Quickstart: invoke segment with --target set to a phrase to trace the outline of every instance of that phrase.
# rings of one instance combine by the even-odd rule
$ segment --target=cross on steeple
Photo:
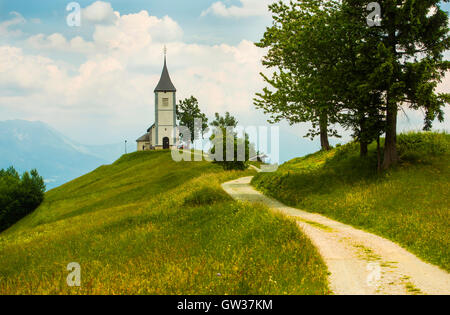
[[[165,44],[164,46],[164,56],[166,59],[167,52],[167,48]]]

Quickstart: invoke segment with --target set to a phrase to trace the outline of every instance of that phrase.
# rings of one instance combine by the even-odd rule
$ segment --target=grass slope
[[[247,175],[252,172],[225,172],[215,165],[205,162],[172,162],[169,152],[139,152],[126,155],[110,166],[103,166],[91,173],[47,193],[45,202],[33,213],[0,235],[0,294],[46,293],[57,294],[319,294],[328,293],[326,268],[315,249],[292,221],[272,213],[264,207],[234,202],[220,187],[221,182]],[[81,266],[82,285],[78,288],[68,287],[66,266],[71,262],[78,262]]]
[[[354,143],[348,144],[328,152],[322,152],[290,161],[281,166],[276,173],[259,173],[252,182],[258,189],[291,206],[323,214],[329,217],[378,234],[397,242],[420,257],[450,272],[450,238],[449,234],[450,226],[449,189],[450,185],[450,135],[431,133],[411,133],[398,136],[398,147],[402,163],[397,167],[381,175],[376,174],[376,144],[371,144],[369,157],[364,159],[359,158],[358,144]]]

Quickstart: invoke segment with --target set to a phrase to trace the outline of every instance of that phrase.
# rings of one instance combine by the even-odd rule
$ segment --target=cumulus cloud
[[[106,24],[113,23],[119,17],[119,13],[114,11],[110,3],[101,1],[96,1],[90,5],[85,8],[81,10],[81,15],[82,21],[86,21],[91,22],[96,24],[100,24],[104,23]]]
[[[183,32],[180,26],[174,20],[167,16],[160,18],[150,15],[145,10],[138,13],[125,15],[121,16],[117,14],[117,19],[113,22],[109,24],[96,24],[93,33],[93,41],[87,41],[80,36],[77,36],[69,40],[59,33],[55,33],[50,35],[39,34],[29,37],[26,42],[31,47],[40,50],[50,50],[55,51],[83,53],[87,54],[110,53],[113,51],[126,51],[135,52],[157,42],[161,43],[177,41],[182,39]]]
[[[205,16],[210,14],[223,17],[243,17],[260,16],[264,16],[268,15],[268,5],[275,1],[271,0],[240,0],[241,4],[240,6],[230,5],[232,6],[226,6],[223,1],[219,1],[214,3],[207,9],[202,12],[200,16]]]
[[[39,53],[30,54],[24,49],[10,45],[0,46],[0,117],[39,120],[49,123],[79,141],[85,143],[116,142],[120,139],[138,137],[154,120],[154,90],[161,74],[163,59],[163,46],[167,44],[169,73],[178,90],[176,98],[181,99],[194,95],[198,98],[203,111],[211,118],[215,112],[231,111],[241,122],[255,124],[265,122],[266,117],[253,107],[252,98],[264,85],[259,75],[264,69],[260,61],[265,51],[256,47],[251,41],[243,40],[237,45],[203,45],[183,42],[183,30],[174,20],[167,16],[161,18],[150,15],[146,10],[134,14],[118,15],[114,22],[95,25],[91,39],[80,37],[68,38],[58,33],[47,35],[40,34],[29,37],[25,44],[38,49]],[[77,51],[83,56],[72,62],[49,58],[57,51]],[[447,91],[448,79],[443,86]]]
[[[156,42],[169,42],[181,39],[183,33],[181,27],[173,20],[167,16],[160,19],[154,16],[150,16],[145,10],[135,14],[130,14],[121,16],[114,25],[105,26],[101,25],[97,25],[93,35],[94,41],[98,45],[109,49],[113,49],[135,51]]]
[[[67,40],[62,34],[58,33],[53,33],[55,34],[47,35],[41,34],[33,35],[26,39],[27,45],[38,50],[58,51],[67,52],[71,52],[84,53],[86,54],[95,52],[95,47],[94,43],[85,41],[81,36],[77,36],[71,39],[72,40]]]
[[[28,38],[25,44],[38,49],[39,54],[30,55],[20,48],[10,46],[0,46],[0,85],[9,89],[8,93],[0,93],[0,116],[20,117],[24,119],[43,120],[73,136],[80,141],[86,142],[86,138],[98,140],[93,142],[114,142],[124,134],[130,133],[137,137],[154,119],[154,98],[153,91],[160,77],[163,61],[163,46],[168,45],[168,64],[171,77],[178,90],[178,100],[194,94],[199,100],[203,110],[211,117],[215,112],[232,111],[235,115],[252,113],[252,96],[261,86],[259,72],[263,70],[260,61],[263,52],[251,42],[243,40],[239,45],[200,45],[183,42],[183,32],[180,26],[168,16],[160,18],[150,15],[146,10],[133,14],[119,15],[113,23],[96,25],[91,40],[78,36],[71,39],[57,33],[49,35],[39,34]],[[47,56],[59,51],[77,51],[85,57],[83,62],[67,64]]]

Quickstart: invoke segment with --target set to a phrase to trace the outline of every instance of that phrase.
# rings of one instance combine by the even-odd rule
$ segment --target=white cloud
[[[57,33],[48,36],[41,34],[32,36],[24,43],[38,49],[39,54],[28,54],[27,50],[9,45],[0,46],[0,117],[8,119],[16,118],[45,121],[81,143],[114,143],[126,136],[130,141],[146,130],[154,118],[154,89],[161,74],[163,58],[163,44],[168,46],[168,67],[173,82],[178,89],[177,96],[179,100],[193,95],[198,98],[203,111],[210,117],[216,112],[230,111],[242,122],[256,124],[264,123],[266,118],[261,111],[255,109],[252,103],[255,92],[260,91],[264,85],[258,73],[265,70],[260,61],[265,52],[249,41],[243,40],[237,45],[202,45],[183,42],[183,32],[180,26],[168,16],[161,18],[149,15],[146,10],[135,14],[119,15],[113,23],[96,25],[91,40],[78,36],[71,39]],[[76,62],[65,62],[47,57],[58,51],[63,52],[74,51],[80,53],[83,59]],[[448,90],[448,79],[443,88]]]
[[[96,1],[87,7],[81,10],[82,23],[85,21],[91,22],[96,24],[107,23],[105,24],[112,23],[118,18],[119,13],[114,11],[110,3],[101,1]]]
[[[14,16],[13,17],[12,19],[0,23],[0,36],[2,37],[17,36],[22,34],[23,33],[19,30],[11,30],[10,27],[20,25],[26,23],[25,19],[20,13],[16,12],[10,12],[10,15]]]
[[[241,4],[240,6],[230,5],[232,6],[226,6],[223,1],[219,1],[214,3],[207,9],[202,12],[200,16],[205,16],[210,14],[223,17],[241,17],[262,16],[266,16],[269,14],[268,9],[268,5],[275,0],[240,0]]]
[[[237,115],[247,115],[253,111],[252,96],[261,86],[259,72],[263,70],[260,61],[263,52],[251,42],[245,40],[236,46],[223,44],[214,46],[183,43],[182,38],[183,32],[180,26],[168,16],[161,18],[149,15],[146,10],[135,14],[122,15],[111,25],[96,25],[91,41],[81,37],[69,39],[58,33],[47,36],[42,34],[32,36],[26,40],[26,44],[39,50],[41,54],[71,51],[81,52],[85,60],[79,64],[67,64],[38,55],[30,55],[20,48],[8,46],[0,47],[0,87],[7,87],[9,93],[0,93],[0,114],[3,118],[6,113],[15,113],[7,117],[46,121],[81,142],[114,142],[124,134],[130,133],[136,137],[147,128],[154,118],[154,100],[153,91],[159,79],[162,68],[164,43],[168,48],[168,64],[171,77],[178,90],[178,100],[195,94],[203,109],[210,117],[215,112],[230,111]]]
[[[155,42],[169,42],[181,39],[183,33],[181,27],[173,20],[170,17],[166,16],[161,19],[153,16],[149,16],[148,12],[144,10],[136,14],[130,14],[121,16],[114,25],[103,26],[98,24],[93,35],[94,41],[97,45],[111,49],[134,51],[147,46]]]
[[[120,51],[124,51],[135,52],[154,43],[160,43],[181,40],[183,33],[182,29],[174,20],[167,16],[159,18],[150,15],[145,10],[138,13],[125,15],[121,16],[117,13],[117,19],[112,23],[107,25],[103,24],[96,24],[93,36],[93,41],[87,41],[78,35],[69,41],[61,33],[56,33],[49,35],[39,34],[31,36],[27,40],[27,44],[31,47],[40,50],[45,50],[82,53],[88,54],[109,53]]]
[[[81,36],[77,36],[68,41],[61,33],[55,33],[47,36],[43,34],[39,34],[31,36],[26,40],[27,45],[35,49],[40,50],[71,52],[84,53],[86,54],[95,52],[95,47],[94,43],[85,41]]]

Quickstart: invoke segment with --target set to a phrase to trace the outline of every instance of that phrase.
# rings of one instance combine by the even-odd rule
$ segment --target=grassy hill
[[[216,165],[205,162],[172,162],[169,152],[138,152],[124,156],[112,165],[100,167],[93,172],[48,192],[44,203],[33,213],[0,235],[0,294],[36,293],[66,294],[321,294],[328,293],[326,268],[316,250],[298,229],[295,223],[260,206],[238,203],[230,199],[220,187],[221,182],[247,175],[252,172],[225,172]],[[81,265],[81,287],[74,288],[66,286],[67,265],[74,261]]]
[[[326,152],[319,152],[305,157],[292,160],[284,164],[274,173],[261,173],[254,178],[252,184],[262,191],[291,206],[312,212],[320,213],[337,220],[369,231],[393,240],[422,258],[450,272],[450,209],[449,205],[450,169],[450,135],[433,133],[409,133],[398,136],[398,146],[401,162],[399,166],[379,176],[376,171],[376,144],[371,144],[369,158],[359,158],[359,147],[357,143],[351,143]]]

